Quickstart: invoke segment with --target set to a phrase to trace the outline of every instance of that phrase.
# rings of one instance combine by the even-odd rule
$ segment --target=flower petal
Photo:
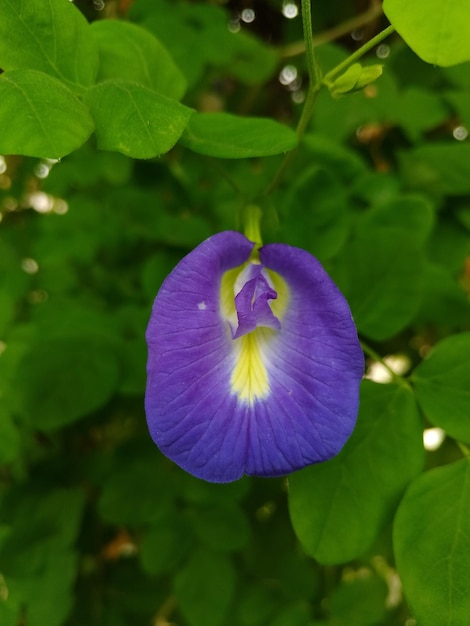
[[[236,293],[234,301],[237,312],[238,322],[238,327],[233,334],[233,339],[239,338],[245,334],[251,332],[260,326],[273,328],[277,330],[281,327],[279,321],[274,315],[271,309],[268,301],[277,298],[277,294],[273,287],[269,284],[269,280],[262,265],[259,264],[249,263],[240,274],[235,283],[235,289]],[[239,291],[237,289],[237,283],[240,279],[241,287]]]
[[[262,265],[268,269],[269,279],[251,294],[253,306],[257,295],[261,297],[256,329],[233,338],[230,317],[236,302],[227,304],[223,286],[226,276],[234,283],[244,263],[247,268],[254,245],[239,233],[229,231],[212,236],[183,259],[165,281],[155,301],[147,333],[149,349],[146,412],[151,436],[163,452],[190,473],[212,482],[226,482],[238,479],[244,474],[267,476],[283,475],[310,464],[331,458],[339,451],[353,430],[357,414],[359,385],[363,370],[363,357],[347,302],[318,262],[305,251],[281,244],[271,244],[261,248],[259,254]],[[252,277],[249,271],[239,293]],[[270,323],[269,305],[273,319],[281,325]]]

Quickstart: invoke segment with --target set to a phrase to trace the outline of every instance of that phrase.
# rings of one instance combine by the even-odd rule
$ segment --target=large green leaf
[[[18,454],[20,443],[20,434],[7,410],[4,406],[0,406],[0,466],[15,459]]]
[[[385,622],[386,602],[388,590],[385,581],[379,577],[364,573],[364,575],[349,581],[342,582],[330,595],[329,608],[333,617],[333,623],[339,626],[376,626]]]
[[[18,69],[32,69],[42,71],[66,82],[85,87],[94,83],[98,69],[98,53],[86,19],[72,2],[60,0],[3,0],[0,4],[0,66],[3,70]]]
[[[434,65],[447,66],[453,65],[470,60],[470,25],[468,0],[384,0],[384,11],[394,27],[413,51],[425,61]]]
[[[233,504],[232,506],[220,505],[216,508],[212,507],[201,507],[196,509],[191,517],[192,525],[195,533],[200,539],[204,543],[216,551],[230,551],[239,550],[247,544],[249,537],[249,527],[247,518],[241,508]]]
[[[189,626],[221,626],[226,623],[228,610],[235,590],[235,573],[231,561],[225,556],[200,549],[196,551],[189,561],[178,573],[175,579],[175,592],[182,612]]]
[[[160,520],[169,509],[174,498],[174,485],[163,469],[158,455],[150,441],[147,448],[140,445],[137,451],[132,448],[128,449],[124,448],[118,453],[115,459],[115,470],[106,478],[102,487],[99,503],[99,510],[102,518],[113,523],[126,525],[135,524],[142,524]],[[148,480],[149,474],[153,477],[152,481]]]
[[[12,70],[0,75],[0,126],[3,130],[0,134],[0,153],[48,158],[60,158],[81,146],[88,138],[93,130],[93,121],[88,110],[80,100],[60,81],[44,73],[33,70]]]
[[[398,100],[398,121],[401,127],[405,130],[411,141],[415,142],[420,139],[424,131],[436,128],[441,124],[445,122],[448,117],[448,110],[444,105],[441,98],[438,94],[416,87],[412,87],[403,92]]]
[[[274,155],[288,151],[294,148],[298,141],[296,133],[289,128],[271,119],[263,118],[241,117],[226,113],[198,113],[192,117],[181,139],[181,143],[195,152],[213,157],[234,159]]]
[[[71,547],[75,540],[81,524],[84,504],[84,492],[75,488],[54,488],[50,485],[39,487],[32,478],[24,487],[10,489],[0,507],[0,519],[10,525],[10,531],[0,549],[0,558],[8,592],[5,605],[12,610],[20,606],[22,614],[27,616],[27,623],[33,626],[62,626],[73,603],[72,588],[77,568],[77,557]]]
[[[102,149],[117,151],[134,158],[144,159],[153,158],[169,151],[179,139],[193,111],[187,107],[135,82],[116,79],[99,83],[87,92],[86,99],[90,106],[95,123],[98,146]]]
[[[168,517],[146,531],[143,537],[140,548],[140,556],[143,568],[148,572],[152,574],[160,574],[174,571],[178,569],[182,560],[191,548],[193,544],[193,536],[188,531],[187,525],[179,518],[168,516]]]
[[[74,421],[94,411],[107,402],[117,386],[119,370],[116,355],[109,343],[96,336],[86,336],[61,337],[48,340],[43,339],[34,344],[21,363],[18,372],[18,394],[21,398],[22,411],[34,428],[46,430],[53,429]]]
[[[220,67],[241,82],[250,85],[255,85],[268,81],[276,70],[279,57],[277,50],[263,42],[257,37],[243,29],[235,34],[227,28],[229,17],[223,8],[214,4],[175,2],[171,0],[153,0],[149,5],[141,1],[132,4],[130,11],[131,19],[140,23],[154,33],[165,45],[185,75],[190,85],[195,87],[200,82],[206,67]]]
[[[374,340],[382,340],[390,337],[402,330],[411,320],[416,312],[422,298],[424,281],[424,243],[429,234],[433,219],[431,206],[422,198],[404,197],[379,206],[361,216],[354,237],[343,248],[333,271],[337,282],[349,302],[359,331]]]
[[[347,198],[345,190],[338,180],[327,171],[316,166],[312,166],[296,178],[287,193],[283,206],[287,213],[285,221],[285,239],[286,243],[307,249],[322,262],[334,256],[344,243],[349,231],[349,222],[346,215],[347,203]]]
[[[402,175],[408,185],[412,188],[422,189],[427,192],[450,195],[461,195],[470,193],[470,144],[461,142],[450,143],[446,142],[434,143],[428,142],[412,150],[400,152],[399,157]]]
[[[278,63],[278,54],[274,48],[268,46],[249,33],[245,32],[240,32],[232,35],[233,56],[228,66],[228,71],[240,81],[249,85],[256,85],[267,82],[271,77],[275,71]]]
[[[328,462],[312,466],[294,474],[289,479],[289,507],[294,529],[306,551],[321,563],[341,563],[358,557],[368,549],[398,502],[399,498],[411,479],[417,475],[422,467],[424,451],[422,444],[422,426],[413,395],[408,388],[393,384],[385,385],[364,381],[361,390],[361,401],[358,421],[355,431],[340,454]]]
[[[170,98],[179,99],[183,96],[186,86],[186,80],[163,45],[147,30],[137,25],[128,22],[115,20],[100,20],[93,22],[91,29],[98,45],[100,57],[100,67],[98,81],[119,78],[133,81],[144,85]]]
[[[427,418],[435,425],[444,429],[452,436],[470,443],[470,332],[450,336],[438,343],[426,359],[420,363],[413,373],[413,381],[415,385],[417,398]]]
[[[470,459],[466,458],[443,467],[426,472],[411,484],[397,512],[394,527],[394,547],[398,571],[403,584],[404,592],[418,622],[424,626],[462,626],[468,623],[470,612],[470,552],[469,548],[470,526]]]

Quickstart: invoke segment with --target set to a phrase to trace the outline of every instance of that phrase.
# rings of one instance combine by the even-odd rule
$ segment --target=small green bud
[[[363,67],[358,62],[351,66],[341,75],[332,82],[327,85],[333,98],[338,98],[346,94],[358,91],[370,84],[380,77],[383,71],[383,66],[379,64]]]

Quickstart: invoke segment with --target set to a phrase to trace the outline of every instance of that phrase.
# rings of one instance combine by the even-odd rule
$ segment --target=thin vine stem
[[[304,135],[313,112],[317,95],[322,85],[322,77],[320,67],[317,61],[314,49],[312,25],[311,4],[310,0],[302,0],[302,22],[305,47],[307,58],[307,68],[309,79],[309,85],[306,97],[300,118],[296,128],[296,132],[299,143]],[[293,156],[294,151],[290,151],[285,156],[274,178],[265,191],[263,195],[269,195],[279,184]]]
[[[367,42],[342,62],[325,75],[324,80],[325,83],[331,82],[333,78],[340,74],[378,44],[395,32],[394,26],[390,25]]]
[[[316,57],[314,46],[312,25],[311,0],[302,0],[302,16],[303,34],[305,43],[307,60],[307,68],[310,82],[309,89],[319,90],[321,83],[321,72]]]
[[[376,19],[383,13],[382,4],[376,0],[373,0],[369,8],[362,13],[349,19],[334,27],[321,32],[312,38],[313,47],[317,47],[325,43],[333,41],[350,33],[355,30],[364,26]],[[280,49],[280,54],[282,58],[289,58],[297,56],[306,52],[306,45],[304,39],[287,45]]]
[[[468,458],[470,458],[470,448],[466,445],[460,441],[456,440],[456,443],[459,448],[464,456]]]
[[[361,341],[361,346],[364,353],[375,361],[381,364],[388,372],[391,375],[392,379],[403,384],[406,384],[405,380],[391,368],[381,356],[365,342]]]

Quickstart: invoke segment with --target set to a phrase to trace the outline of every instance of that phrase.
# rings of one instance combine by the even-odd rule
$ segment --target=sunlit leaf
[[[98,80],[116,79],[120,78],[133,81],[146,86],[169,98],[180,99],[184,93],[186,84],[185,79],[166,49],[150,32],[139,26],[125,21],[117,20],[99,20],[92,23],[91,30],[98,45],[100,57],[100,67]]]
[[[0,136],[0,153],[7,154],[33,156],[47,158],[60,158],[78,148],[87,140],[93,130],[93,121],[86,106],[60,81],[44,73],[33,70],[12,70],[0,75],[0,125],[2,129]]]
[[[98,146],[105,150],[115,150],[133,158],[146,159],[155,157],[167,152],[174,146],[180,137],[193,111],[177,102],[134,82],[122,80],[109,80],[98,84],[87,92],[86,99],[90,106],[95,123]]]
[[[71,2],[59,0],[3,0],[0,4],[0,66],[3,70],[24,69],[39,70],[65,82],[84,87],[91,85],[94,81],[98,70],[98,53],[86,19],[77,7]]]
[[[296,133],[288,127],[266,118],[253,118],[241,117],[226,113],[198,113],[192,117],[181,139],[181,143],[193,151],[213,157],[234,159],[274,155],[289,151],[295,147],[298,141]]]
[[[467,0],[402,0],[384,0],[384,12],[398,32],[419,57],[429,63],[442,66],[450,66],[470,60],[470,22],[468,18],[468,12],[469,8]]]

